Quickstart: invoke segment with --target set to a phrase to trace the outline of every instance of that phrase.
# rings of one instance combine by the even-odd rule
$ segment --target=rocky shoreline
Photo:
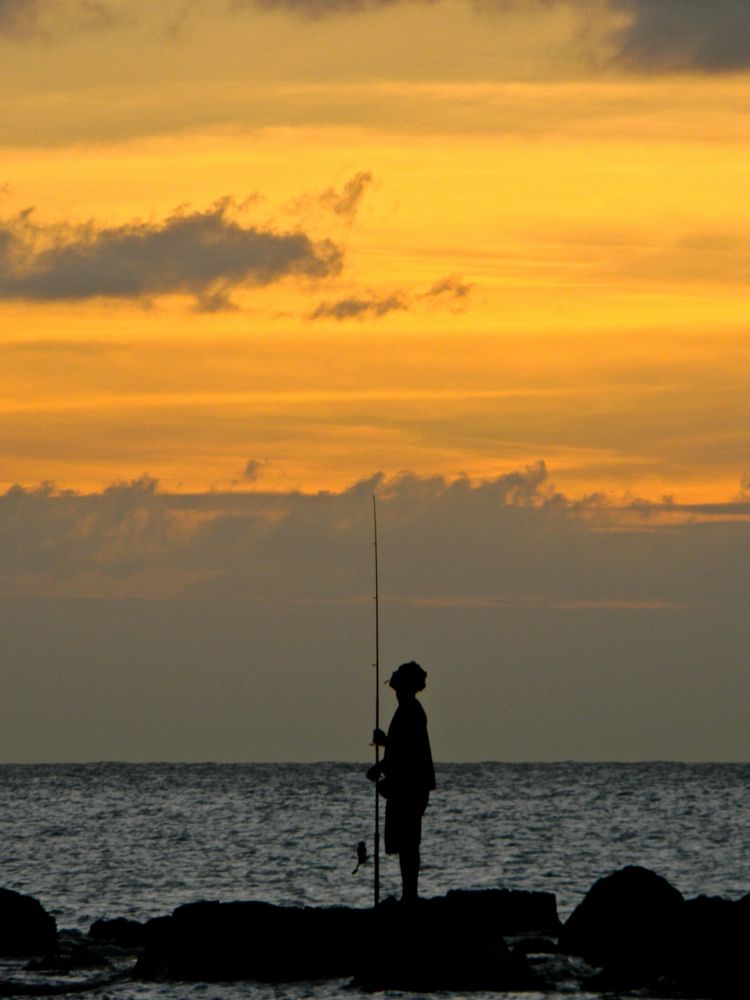
[[[178,907],[172,914],[141,923],[121,918],[97,920],[86,933],[57,930],[54,919],[35,898],[0,889],[0,956],[16,959],[16,969],[0,977],[0,997],[43,996],[83,993],[127,977],[152,981],[226,982],[252,980],[269,983],[345,979],[361,990],[398,990],[415,992],[528,991],[633,992],[640,996],[739,999],[750,995],[745,949],[750,938],[750,894],[737,901],[702,896],[688,900],[662,877],[642,867],[628,866],[597,881],[564,924],[559,921],[554,894],[497,889],[453,891],[406,908],[389,898],[376,909],[279,907],[268,903],[202,901]]]

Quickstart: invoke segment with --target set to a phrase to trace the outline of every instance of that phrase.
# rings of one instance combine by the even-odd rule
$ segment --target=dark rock
[[[667,981],[676,989],[688,995],[706,997],[736,997],[745,1000],[750,994],[750,972],[747,961],[747,948],[750,941],[750,896],[738,901],[702,896],[686,902],[677,930],[677,938],[669,958]]]
[[[604,969],[602,978],[591,983],[592,989],[633,988],[653,982],[666,970],[685,903],[682,894],[659,875],[642,867],[628,866],[596,882],[565,924],[560,935],[560,947],[563,952],[584,957],[588,963]]]
[[[492,913],[488,913],[489,920],[485,923],[481,916],[484,908],[480,906],[473,915],[467,899],[454,908],[447,897],[439,900],[426,900],[407,908],[394,901],[378,909],[367,949],[361,951],[354,982],[357,987],[374,991],[395,990],[421,993],[441,991],[512,991],[544,988],[542,980],[533,973],[524,955],[510,950],[493,926]]]
[[[344,908],[284,908],[261,902],[202,902],[180,907],[171,916],[149,921],[144,927],[146,946],[134,972],[138,978],[213,981],[249,979],[270,982],[356,977],[358,983],[375,988],[434,989],[512,989],[538,983],[523,955],[510,953],[501,936],[505,933],[554,930],[558,924],[554,895],[540,893],[498,891],[456,892],[406,908],[389,900],[376,910]]]
[[[116,918],[114,919],[101,919],[94,922],[89,929],[89,937],[97,941],[110,943],[126,949],[131,948],[138,948],[144,946],[146,942],[146,933],[144,923],[124,918]]]
[[[269,982],[338,978],[351,974],[354,967],[354,952],[370,928],[370,911],[346,909],[284,908],[261,902],[200,902],[179,907],[169,918],[161,918],[146,925],[146,949],[136,965],[135,976],[146,979],[157,978],[202,981],[226,981],[253,979]]]
[[[513,935],[531,931],[538,932],[559,933],[560,927],[555,895],[551,893],[500,889],[496,890],[452,890],[445,896],[429,901],[430,905],[444,907],[453,919],[460,921],[466,920],[485,927],[500,935]]]
[[[57,939],[57,931],[55,919],[46,912],[39,901],[32,897],[23,895],[11,890],[0,889],[0,955],[42,954],[54,950]]]

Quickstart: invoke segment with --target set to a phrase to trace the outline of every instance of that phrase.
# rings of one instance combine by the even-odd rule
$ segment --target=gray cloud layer
[[[361,550],[368,533],[369,496],[379,494],[384,533],[389,539],[391,571],[390,594],[409,600],[477,601],[569,605],[585,602],[683,605],[738,601],[750,586],[750,523],[742,520],[750,511],[748,500],[700,509],[705,519],[717,514],[716,523],[659,525],[659,515],[698,512],[669,502],[658,506],[637,501],[624,508],[608,504],[599,496],[575,501],[554,490],[543,463],[484,482],[407,474],[388,482],[377,476],[341,492],[312,495],[244,492],[173,495],[160,492],[152,478],[114,485],[99,494],[58,493],[49,483],[32,490],[16,486],[0,497],[0,533],[6,582],[25,572],[47,572],[70,577],[93,570],[116,575],[167,569],[206,576],[197,586],[203,596],[266,598],[272,594],[325,599],[362,597]],[[256,479],[259,462],[250,462],[245,473]]]
[[[314,241],[302,231],[282,232],[243,225],[236,216],[236,204],[226,197],[204,211],[179,210],[162,222],[136,222],[119,226],[98,228],[92,224],[68,227],[52,227],[36,224],[29,212],[0,223],[0,294],[2,298],[41,301],[87,299],[97,297],[141,299],[167,294],[187,294],[193,296],[199,309],[211,310],[231,307],[230,292],[240,285],[265,285],[288,276],[319,278],[338,273],[342,265],[342,250],[329,240]]]
[[[364,759],[371,725],[372,661],[372,492],[378,494],[381,584],[381,655],[385,670],[410,657],[421,660],[430,674],[425,699],[437,759],[747,759],[747,650],[750,640],[746,601],[750,578],[750,504],[745,500],[702,509],[699,524],[683,509],[681,524],[660,524],[678,508],[642,505],[624,512],[596,497],[575,501],[555,491],[542,464],[485,482],[404,475],[389,482],[377,476],[339,492],[165,494],[148,477],[85,496],[53,490],[13,488],[0,497],[0,617],[4,638],[4,697],[0,706],[0,759],[236,759]]]

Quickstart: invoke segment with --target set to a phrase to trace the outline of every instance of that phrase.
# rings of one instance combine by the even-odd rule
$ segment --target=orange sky
[[[151,5],[133,0],[109,4],[106,18],[72,1],[1,22],[0,51],[9,79],[0,107],[4,122],[0,174],[0,244],[6,276],[0,288],[2,486],[49,481],[87,491],[148,472],[174,491],[252,488],[243,471],[251,460],[264,487],[277,490],[338,488],[378,470],[486,478],[542,459],[565,491],[717,501],[735,496],[750,459],[746,334],[750,200],[747,80],[743,66],[708,64],[684,25],[680,72],[674,72],[679,33],[656,67],[636,47],[644,7],[638,1],[491,5],[404,3],[358,11],[244,4]],[[232,255],[253,252],[263,234],[305,237],[305,258],[261,273]],[[213,213],[210,235],[178,234],[178,221]]]

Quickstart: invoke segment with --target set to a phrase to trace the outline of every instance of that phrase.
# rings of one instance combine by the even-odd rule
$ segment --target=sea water
[[[58,927],[85,930],[98,918],[126,917],[141,920],[169,913],[177,905],[201,899],[262,900],[282,905],[371,905],[372,865],[365,865],[354,875],[357,841],[372,842],[374,795],[362,764],[106,764],[0,766],[0,886],[36,896],[57,919]],[[566,917],[596,879],[626,864],[640,864],[659,872],[687,896],[703,893],[738,898],[750,891],[750,764],[520,764],[437,764],[438,790],[433,794],[423,825],[422,895],[439,895],[455,888],[498,888],[542,890],[556,893],[561,919]],[[342,994],[344,982],[271,986],[255,984],[157,984],[124,982],[97,992],[103,1000],[172,1000],[258,1000],[262,997],[321,998]],[[386,857],[381,867],[382,895],[399,894],[398,861]]]

